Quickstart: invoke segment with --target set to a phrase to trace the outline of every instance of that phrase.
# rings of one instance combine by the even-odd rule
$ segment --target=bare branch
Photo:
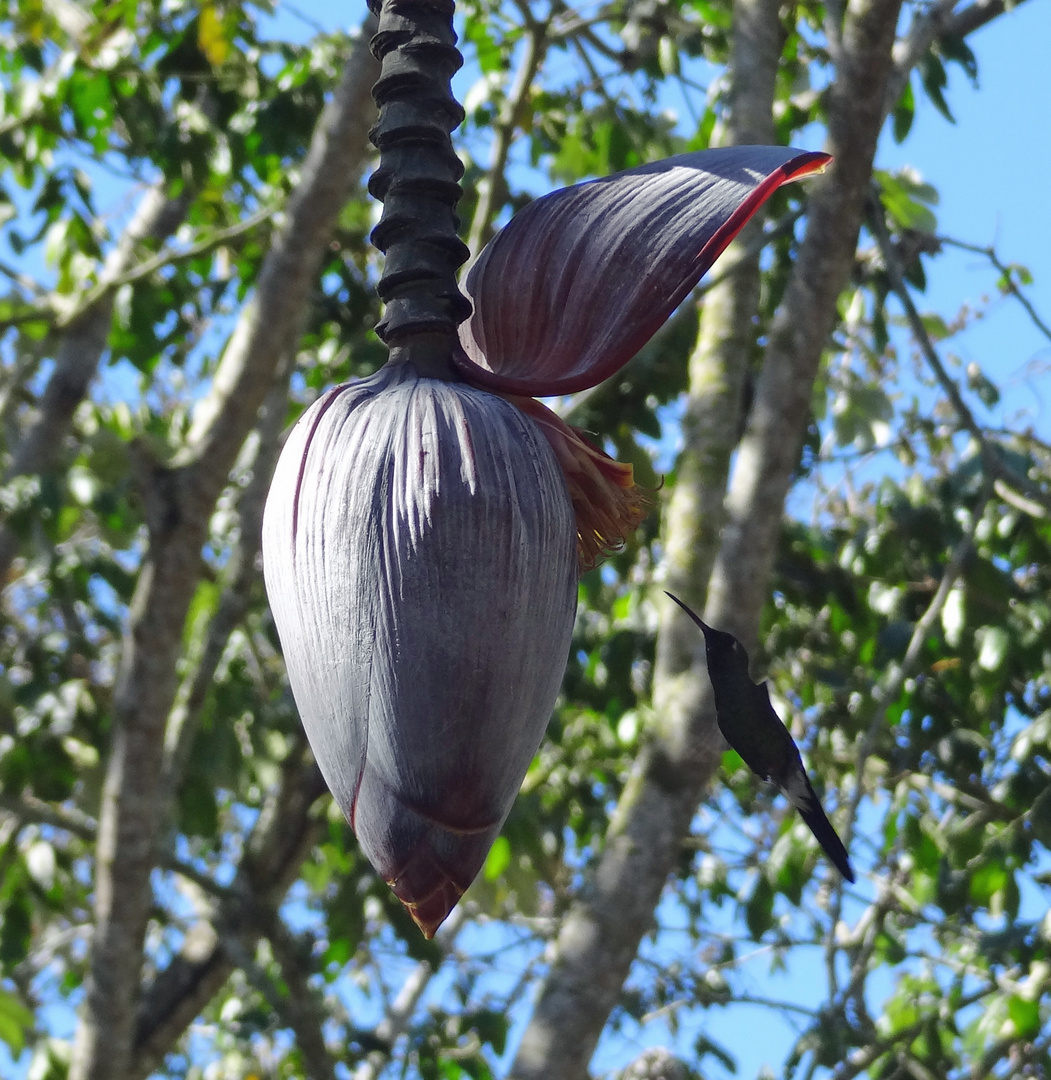
[[[22,820],[57,828],[88,842],[94,842],[97,836],[97,825],[93,818],[74,808],[55,806],[30,794],[24,794],[19,797],[0,790],[0,810],[8,813]]]
[[[18,797],[0,791],[0,809],[24,821],[46,825],[59,829],[90,843],[96,842],[98,835],[97,825],[93,818],[74,808],[56,806],[28,793]],[[204,872],[176,857],[168,850],[161,849],[156,853],[157,863],[162,868],[173,872],[194,883],[206,893],[223,898],[229,891]]]
[[[29,322],[42,322],[59,332],[75,324],[91,309],[123,286],[145,280],[163,268],[196,258],[249,233],[274,216],[276,207],[267,207],[228,227],[211,231],[193,243],[181,249],[165,249],[123,270],[103,273],[95,284],[81,292],[70,294],[50,293],[36,304],[0,321],[0,330]]]
[[[275,910],[265,931],[288,989],[279,1013],[296,1034],[297,1048],[304,1062],[307,1074],[316,1080],[336,1077],[336,1060],[326,1046],[323,1030],[326,1015],[323,998],[309,981],[309,944],[294,937]]]
[[[194,466],[201,478],[213,477],[208,486],[215,487],[216,462],[223,463],[220,485],[255,417],[281,356],[292,350],[300,332],[305,305],[338,214],[349,195],[367,153],[369,128],[375,116],[370,90],[380,70],[367,45],[375,29],[375,18],[368,16],[349,59],[342,82],[320,118],[301,175],[258,278],[255,294],[244,310],[222,358],[209,393],[196,412],[183,461]]]
[[[525,51],[495,128],[490,165],[487,174],[478,186],[478,200],[469,232],[468,247],[477,254],[491,234],[495,208],[506,184],[505,174],[510,147],[516,133],[521,125],[525,107],[534,81],[545,58],[547,25],[530,19],[526,36]]]
[[[375,1039],[385,1045],[386,1051],[372,1050],[354,1073],[354,1080],[376,1080],[389,1060],[397,1040],[408,1028],[417,1005],[437,969],[426,961],[420,961],[408,976],[374,1033]],[[435,938],[444,958],[452,952],[456,938],[466,921],[468,914],[466,905],[459,905],[450,915]]]
[[[910,78],[912,71],[938,38],[944,34],[952,20],[958,0],[936,0],[931,4],[917,8],[914,14],[912,23],[906,35],[897,42],[894,48],[894,69],[890,77],[885,95],[884,110],[886,114],[892,112]]]
[[[1039,520],[1046,520],[1051,517],[1051,509],[1045,503],[1035,501],[1020,494],[1001,479],[994,480],[994,490],[1001,499],[1019,511]]]
[[[858,746],[855,770],[855,785],[842,826],[842,839],[849,848],[861,801],[866,792],[864,784],[865,766],[885,725],[889,708],[898,699],[907,680],[917,671],[922,649],[940,618],[950,594],[963,572],[966,562],[973,552],[975,535],[990,497],[987,489],[972,512],[970,527],[954,548],[933,597],[914,628],[901,663],[892,667],[872,694],[877,704],[870,719],[868,727]],[[830,988],[836,985],[836,953],[839,946],[834,938],[830,938],[826,943],[826,964]],[[843,893],[838,889],[832,901],[831,925],[838,925],[842,913]],[[853,981],[860,979],[867,967],[855,964],[853,970]]]
[[[282,769],[282,781],[268,799],[252,833],[237,874],[211,920],[201,922],[188,933],[179,953],[143,992],[137,1013],[134,1057],[126,1077],[130,1080],[142,1080],[157,1069],[189,1025],[225,983],[236,964],[223,945],[232,929],[243,935],[250,931],[253,941],[264,933],[257,913],[277,908],[315,840],[318,826],[310,814],[312,806],[326,791],[320,772],[310,756],[294,753]]]
[[[1001,275],[999,286],[1002,290],[1015,297],[1023,307],[1038,330],[1051,341],[1051,327],[1040,316],[1032,304],[1015,282],[1012,273],[1012,267],[1002,262],[994,247],[978,245],[940,235],[937,239],[939,243],[984,256]]]
[[[256,431],[258,442],[250,479],[239,497],[237,508],[239,536],[226,568],[225,585],[214,614],[208,623],[190,671],[180,687],[168,721],[165,739],[164,783],[172,795],[181,780],[197,729],[200,716],[230,635],[249,609],[252,588],[258,581],[256,561],[261,545],[261,528],[263,509],[281,444],[280,437],[287,413],[289,375],[293,360],[290,353],[279,367],[270,391],[262,406]]]
[[[866,1070],[884,1055],[890,1053],[897,1047],[907,1047],[922,1032],[929,1021],[925,1016],[919,1020],[897,1030],[887,1037],[873,1040],[866,1046],[851,1052],[847,1060],[840,1065],[833,1074],[833,1080],[852,1080]],[[980,1002],[990,991],[989,986],[962,996],[958,1002],[954,1002],[954,1008],[961,1009]]]
[[[1047,512],[1051,512],[1051,496],[1026,476],[1009,465],[1001,448],[989,438],[972,413],[955,382],[949,375],[913,301],[888,233],[881,204],[875,198],[869,220],[883,259],[892,290],[904,308],[910,329],[927,363],[949,400],[961,426],[970,434],[980,448],[984,467],[991,478],[1000,480],[1020,492],[1025,500],[1035,503]]]
[[[958,12],[948,24],[946,29],[949,36],[964,37],[983,27],[999,16],[1009,13],[1021,5],[1026,0],[976,0],[978,1]]]
[[[746,437],[739,453],[727,504],[728,516],[708,593],[707,619],[747,642],[754,641],[760,608],[765,598],[785,500],[806,427],[813,384],[836,313],[836,299],[849,280],[879,132],[900,0],[856,0],[848,9],[843,26],[841,64],[829,96],[830,140],[836,163],[828,175],[814,185],[807,234],[772,331]],[[698,663],[699,642],[692,658],[685,643],[672,670],[684,672],[658,706],[660,733],[640,758],[624,792],[587,891],[564,921],[552,967],[511,1071],[514,1080],[577,1080],[584,1075],[595,1043],[626,976],[642,935],[649,929],[662,887],[680,852],[701,793],[717,765],[721,741],[715,725],[709,683],[689,675]]]
[[[163,268],[199,257],[251,232],[274,216],[277,207],[267,207],[228,227],[211,231],[198,240],[178,250],[166,249],[118,274],[104,278],[82,296],[56,298],[57,318],[54,326],[60,329],[70,325],[89,307],[107,293],[148,278]]]
[[[86,395],[104,353],[112,323],[114,290],[111,282],[127,271],[137,257],[141,243],[147,239],[159,240],[171,234],[182,220],[191,200],[188,193],[168,199],[160,182],[147,191],[126,231],[104,266],[97,295],[68,325],[60,343],[52,373],[42,395],[35,419],[15,447],[5,480],[46,471],[65,442],[75,410]],[[0,521],[0,580],[5,580],[18,548],[18,541],[6,522]]]
[[[272,912],[267,934],[285,981],[285,987],[279,986],[252,954],[257,940],[253,934],[250,941],[243,940],[245,936],[232,930],[223,935],[223,946],[226,952],[266,1000],[280,1020],[291,1029],[295,1036],[296,1048],[303,1063],[306,1076],[313,1080],[336,1080],[336,1062],[326,1047],[323,1035],[324,1010],[318,996],[309,983],[298,953],[297,944],[276,914]]]
[[[375,22],[370,17],[348,60],[341,84],[319,119],[300,181],[262,268],[254,300],[245,309],[191,433],[188,450],[173,469],[150,468],[143,493],[151,542],[131,605],[129,625],[114,696],[113,741],[103,790],[95,880],[95,929],[83,1019],[78,1029],[70,1075],[73,1080],[124,1080],[132,1067],[135,1016],[146,922],[152,902],[150,881],[157,831],[168,818],[168,797],[161,782],[165,723],[176,692],[176,667],[187,610],[200,573],[200,556],[211,510],[268,390],[280,357],[290,350],[303,318],[306,301],[333,226],[365,159],[375,64],[365,42]],[[244,860],[246,873],[270,855],[248,851]]]
[[[937,40],[943,37],[963,38],[981,28],[996,18],[1017,8],[1024,0],[980,0],[959,11],[954,11],[959,0],[937,0],[931,4],[918,10],[907,34],[896,44],[894,52],[895,68],[888,83],[884,104],[886,115],[891,112],[902,94],[914,68]]]

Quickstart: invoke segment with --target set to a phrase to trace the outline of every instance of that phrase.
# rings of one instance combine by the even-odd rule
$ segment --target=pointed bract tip
[[[831,154],[821,151],[814,151],[801,155],[785,167],[784,175],[785,183],[808,176],[822,174],[830,167],[834,160]]]
[[[465,890],[450,878],[428,849],[420,849],[412,861],[399,876],[387,879],[387,883],[427,939],[431,939],[459,901]]]
[[[427,940],[432,939],[437,931],[459,901],[463,894],[452,882],[445,882],[440,889],[421,902],[411,902],[397,896]],[[387,882],[398,896],[397,881]]]
[[[574,393],[597,385],[625,365],[651,338],[749,220],[780,185],[824,170],[831,156],[779,146],[736,146],[694,151],[551,192],[527,205],[487,244],[467,274],[463,286],[475,309],[459,328],[460,346],[452,359],[469,383],[505,393],[538,396]]]

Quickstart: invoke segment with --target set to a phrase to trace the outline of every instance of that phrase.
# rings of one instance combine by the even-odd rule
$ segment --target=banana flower
[[[265,582],[297,706],[323,775],[368,858],[430,937],[475,877],[504,822],[551,715],[567,660],[575,613],[578,571],[615,549],[642,518],[646,506],[627,465],[617,464],[533,397],[584,390],[617,372],[659,328],[743,225],[780,184],[823,168],[829,156],[777,147],[739,147],[686,154],[554,192],[528,205],[487,245],[466,276],[464,291],[474,306],[450,358],[459,379],[427,377],[396,356],[375,375],[327,391],[302,415],[283,448],[267,503],[263,531]]]

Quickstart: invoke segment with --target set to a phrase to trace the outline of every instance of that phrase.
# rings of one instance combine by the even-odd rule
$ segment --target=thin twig
[[[525,52],[505,101],[496,128],[492,147],[490,167],[480,187],[479,197],[469,232],[468,245],[474,254],[480,251],[491,230],[497,199],[506,184],[505,173],[511,144],[522,120],[523,112],[530,90],[546,56],[546,24],[530,19],[525,44]]]
[[[847,1061],[843,1062],[832,1075],[832,1080],[853,1080],[877,1061],[881,1056],[890,1052],[896,1047],[907,1046],[930,1025],[930,1017],[925,1015],[906,1027],[898,1029],[884,1039],[875,1040],[865,1047],[859,1049],[850,1054]],[[979,1002],[991,991],[992,987],[985,987],[962,997],[958,1002],[954,1002],[954,1010],[958,1013],[970,1006]]]
[[[936,0],[917,11],[907,33],[896,43],[893,51],[894,67],[890,76],[884,102],[885,112],[889,114],[893,110],[910,78],[912,71],[938,38],[947,32],[957,0]]]
[[[994,247],[975,244],[945,236],[938,236],[937,241],[942,244],[984,256],[1002,276],[1000,288],[1015,297],[1026,311],[1033,323],[1047,339],[1051,342],[1051,327],[1040,316],[1032,304],[1015,283],[1011,272],[1013,268],[1000,260]]]
[[[260,547],[263,509],[281,444],[280,436],[287,414],[289,376],[294,367],[294,350],[289,350],[278,366],[273,385],[263,404],[255,431],[258,437],[250,478],[239,496],[237,504],[238,537],[224,574],[224,588],[213,615],[193,648],[188,673],[182,681],[167,722],[162,781],[172,793],[181,781],[199,725],[199,720],[230,636],[248,610],[252,589],[258,579],[256,560]]]
[[[436,974],[437,969],[427,961],[420,961],[406,979],[374,1033],[375,1039],[390,1049],[384,1050],[372,1050],[354,1073],[354,1080],[376,1080],[387,1063],[398,1037],[407,1030],[416,1007],[432,977]],[[456,938],[469,916],[465,904],[454,909],[435,938],[441,950],[443,958],[452,951]]]
[[[864,787],[861,781],[865,765],[875,746],[877,738],[885,723],[890,706],[897,700],[906,682],[917,671],[922,649],[940,617],[952,589],[962,574],[965,565],[973,550],[975,534],[990,496],[986,490],[972,512],[970,527],[956,544],[942,574],[937,590],[920,618],[916,623],[901,663],[891,669],[885,679],[872,693],[877,704],[867,729],[859,746],[856,767],[857,782],[852,796],[844,829],[844,841],[849,842],[860,802],[864,795]]]
[[[159,270],[198,257],[252,230],[275,214],[278,207],[267,207],[235,224],[213,232],[206,237],[180,250],[165,249],[125,271],[112,275],[104,275],[92,286],[82,292],[69,296],[51,293],[45,301],[0,321],[0,329],[29,322],[48,321],[56,331],[68,328],[103,298],[124,285],[133,284],[151,276]]]
[[[95,843],[97,839],[97,824],[92,817],[75,808],[56,806],[30,794],[23,794],[19,798],[0,791],[0,811],[8,813],[25,822],[47,826],[64,831],[88,843]],[[178,858],[169,851],[163,850],[157,853],[157,863],[160,868],[174,873],[194,883],[209,895],[222,899],[229,895],[229,889],[219,883],[205,872]]]
[[[970,433],[980,448],[983,464],[991,479],[1000,479],[1022,493],[1025,497],[1051,512],[1051,496],[1029,479],[1008,464],[1000,447],[989,439],[985,431],[978,423],[955,382],[949,375],[914,303],[904,279],[903,271],[892,245],[878,196],[874,194],[870,204],[869,223],[881,253],[891,288],[903,306],[910,329],[927,363],[952,405],[961,426]]]
[[[936,592],[915,626],[901,663],[890,670],[885,680],[872,692],[877,704],[858,749],[855,770],[855,784],[843,827],[843,842],[849,847],[861,801],[865,794],[863,779],[866,764],[873,751],[891,705],[899,696],[907,680],[917,669],[922,649],[941,614],[953,587],[958,580],[973,549],[975,533],[991,494],[985,490],[972,513],[970,528],[957,543],[944,570]],[[836,974],[835,957],[837,946],[833,936],[826,943],[825,963],[831,987],[835,986]],[[843,899],[842,890],[836,890],[832,903],[831,923],[834,927],[840,921]]]

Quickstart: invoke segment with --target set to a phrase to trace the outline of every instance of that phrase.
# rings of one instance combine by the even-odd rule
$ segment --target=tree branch
[[[126,1076],[130,1080],[141,1080],[161,1067],[165,1056],[215,994],[221,989],[236,965],[223,944],[231,932],[250,933],[252,942],[264,932],[254,912],[276,910],[315,840],[318,826],[311,814],[311,807],[326,791],[320,772],[311,757],[293,753],[282,769],[282,780],[268,799],[252,833],[238,872],[210,921],[201,921],[187,936],[180,951],[143,991],[137,1011],[134,1056]]]
[[[147,191],[117,246],[106,260],[94,298],[68,324],[57,351],[54,368],[41,397],[35,418],[16,445],[4,480],[46,472],[67,438],[75,410],[86,395],[105,351],[112,323],[115,288],[113,282],[132,266],[143,240],[161,240],[172,233],[182,220],[191,201],[189,193],[168,199],[160,182]],[[5,580],[18,548],[18,540],[5,521],[0,521],[0,580]]]
[[[336,1077],[336,1060],[326,1046],[323,1028],[326,1016],[323,998],[309,981],[309,945],[296,938],[281,919],[275,910],[265,931],[288,988],[280,1014],[295,1033],[297,1048],[303,1060],[307,1074],[316,1080]]]
[[[807,233],[781,309],[773,325],[749,426],[740,450],[727,502],[728,520],[716,559],[706,607],[708,621],[734,632],[743,642],[753,641],[766,592],[784,504],[806,426],[813,384],[836,314],[836,300],[849,279],[877,141],[883,120],[883,95],[892,64],[891,53],[901,0],[854,0],[844,20],[840,66],[829,97],[831,149],[837,161],[828,175],[814,185]],[[690,673],[699,665],[699,640],[691,663],[685,650],[675,668],[685,671],[661,719],[661,732],[641,757],[625,789],[588,888],[564,922],[552,968],[512,1069],[514,1080],[575,1080],[585,1075],[588,1060],[645,932],[649,929],[664,881],[675,864],[702,791],[718,763],[721,740],[716,729],[709,682]]]
[[[275,913],[270,912],[266,934],[284,976],[285,986],[280,986],[254,958],[252,952],[258,940],[257,935],[232,932],[223,935],[223,948],[265,999],[284,1025],[292,1030],[306,1076],[313,1080],[336,1080],[336,1063],[325,1044],[323,1033],[324,1011],[322,1003],[309,983],[298,954],[297,944]]]
[[[907,1046],[922,1033],[931,1021],[925,1016],[914,1023],[898,1029],[885,1038],[873,1040],[869,1045],[851,1052],[847,1061],[841,1064],[833,1073],[832,1080],[852,1080],[866,1070],[885,1054],[889,1053],[897,1046]],[[958,1003],[953,1004],[958,1011],[977,1003],[990,992],[990,988],[986,988],[963,995]]]
[[[1003,482],[1022,494],[1025,500],[1035,503],[1046,512],[1051,512],[1051,495],[1027,477],[1009,465],[1000,446],[990,440],[975,418],[955,382],[949,375],[913,301],[887,230],[882,207],[874,197],[869,220],[883,259],[892,290],[902,305],[912,334],[934,376],[948,398],[961,426],[971,435],[980,449],[984,468],[991,479]]]
[[[855,784],[841,828],[843,842],[849,848],[861,801],[865,794],[864,778],[865,766],[875,747],[879,734],[884,728],[888,711],[918,667],[922,649],[940,618],[953,587],[962,575],[966,562],[973,552],[975,535],[990,496],[987,489],[972,512],[970,527],[953,549],[933,597],[914,628],[901,663],[893,666],[872,693],[876,705],[864,735],[858,745],[855,769]],[[840,945],[833,935],[826,942],[826,964],[830,987],[836,986],[836,970],[835,955]],[[838,925],[842,914],[843,890],[836,890],[832,902],[830,925]],[[867,965],[855,963],[852,967],[852,983],[858,983],[867,971]]]
[[[407,1031],[418,1003],[437,970],[429,961],[420,961],[406,979],[374,1033],[375,1040],[384,1044],[387,1049],[383,1051],[373,1049],[355,1071],[353,1080],[377,1080],[391,1056],[397,1039]],[[452,912],[435,937],[443,958],[452,952],[456,938],[468,918],[467,905],[461,904]]]
[[[0,791],[0,809],[24,821],[38,823],[62,830],[89,843],[96,843],[98,836],[98,828],[93,818],[74,808],[56,806],[32,795],[24,794],[20,798]],[[223,897],[229,891],[204,872],[176,857],[169,851],[161,849],[156,853],[157,863],[161,868],[173,872],[194,883],[206,893],[214,896]]]
[[[936,0],[932,4],[916,9],[911,25],[906,35],[894,45],[894,68],[889,79],[885,94],[884,107],[885,114],[892,112],[911,76],[912,71],[938,38],[944,35],[953,18],[953,11],[959,0]]]
[[[376,115],[370,92],[380,69],[367,46],[377,22],[368,15],[348,59],[343,79],[319,120],[301,174],[258,277],[254,297],[247,303],[222,357],[209,394],[198,407],[180,464],[191,466],[201,482],[212,491],[220,488],[269,386],[280,357],[293,348],[300,332],[302,317],[335,222],[360,172],[368,150],[368,130]]]
[[[859,746],[855,773],[857,782],[851,800],[843,832],[844,843],[849,844],[861,799],[865,796],[862,781],[865,764],[873,749],[879,733],[884,727],[889,708],[898,698],[907,681],[917,670],[922,649],[939,619],[950,594],[974,549],[974,538],[989,499],[989,492],[985,491],[972,513],[970,527],[953,549],[933,597],[914,628],[901,663],[893,666],[872,692],[877,704],[867,730]]]
[[[718,278],[707,282],[698,342],[689,362],[689,387],[682,427],[684,447],[679,464],[679,476],[670,498],[665,521],[667,586],[701,611],[725,516],[724,501],[731,456],[740,436],[747,383],[758,355],[755,315],[760,299],[759,249],[767,239],[760,220],[750,222],[726,254]],[[729,113],[723,140],[729,144],[776,143],[773,116],[775,86],[784,37],[775,0],[737,0],[733,9],[733,53],[730,66]],[[666,713],[683,694],[691,698],[702,689],[704,679],[696,628],[679,607],[666,603],[662,616],[654,681],[654,700],[660,713]]]
[[[79,296],[60,298],[63,302],[55,306],[56,316],[55,327],[61,329],[71,324],[104,295],[126,285],[144,280],[163,268],[193,259],[210,252],[232,240],[251,232],[274,216],[277,207],[267,207],[230,226],[212,231],[200,239],[179,250],[165,249],[117,274],[99,281],[95,286]]]
[[[477,255],[491,234],[495,208],[506,184],[505,174],[510,146],[522,120],[523,111],[533,84],[545,58],[546,24],[530,19],[527,25],[525,51],[495,128],[490,165],[485,177],[478,186],[478,199],[469,232],[468,246],[473,254]]]
[[[200,555],[212,509],[270,385],[280,357],[293,347],[309,294],[335,222],[365,158],[375,64],[365,42],[374,23],[370,18],[350,55],[341,84],[319,119],[297,188],[262,266],[254,300],[245,308],[191,432],[188,447],[172,469],[150,468],[144,495],[150,542],[134,594],[114,698],[113,741],[103,790],[95,878],[95,929],[83,1015],[74,1046],[70,1080],[124,1080],[131,1072],[143,941],[152,899],[150,881],[157,831],[168,818],[168,798],[161,783],[165,722],[176,693],[176,667],[187,610],[199,577]],[[250,852],[244,858],[249,867],[257,856]]]
[[[1009,293],[1021,304],[1038,330],[1051,342],[1051,327],[1040,316],[1031,302],[1019,288],[1012,277],[1012,267],[1002,262],[993,246],[982,246],[944,236],[937,236],[938,243],[984,256],[1001,275],[1001,280],[998,284],[1002,291]]]
[[[279,366],[270,391],[264,401],[256,429],[258,441],[250,479],[241,493],[237,503],[238,537],[226,569],[225,586],[213,615],[209,620],[190,671],[180,687],[166,727],[163,781],[170,796],[174,794],[182,778],[198,727],[200,716],[230,636],[248,610],[252,589],[258,581],[256,561],[260,551],[263,509],[281,446],[281,434],[287,414],[289,374],[294,363],[291,351]]]
[[[267,207],[228,227],[211,231],[206,236],[179,250],[165,249],[127,268],[103,273],[95,284],[78,293],[68,294],[50,293],[35,304],[5,319],[0,320],[0,331],[12,326],[32,322],[48,323],[53,331],[62,331],[73,325],[97,304],[123,286],[142,281],[165,267],[196,258],[254,230],[261,224],[274,216],[277,207]],[[5,270],[0,264],[0,273]]]

